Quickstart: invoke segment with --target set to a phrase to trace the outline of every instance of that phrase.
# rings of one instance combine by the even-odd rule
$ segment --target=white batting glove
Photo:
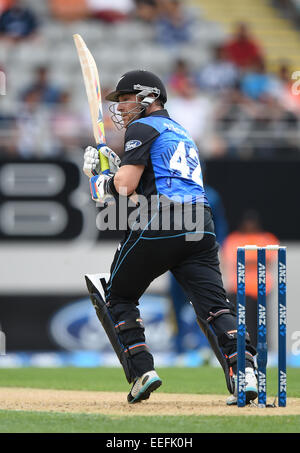
[[[119,170],[119,166],[121,162],[121,160],[117,154],[111,149],[107,146],[101,146],[99,151],[95,148],[91,146],[86,148],[84,155],[84,161],[83,172],[90,178],[96,174],[101,174],[101,169],[99,153],[101,152],[103,155],[107,157],[109,161],[110,173],[115,174]]]
[[[91,146],[90,146],[86,148],[84,155],[84,159],[83,172],[90,178],[96,174],[100,174],[100,166],[99,151],[93,147]]]
[[[119,169],[119,165],[120,167],[121,160],[117,154],[111,149],[107,146],[101,146],[100,151],[102,154],[108,158],[109,162],[110,169],[110,173],[115,174]]]

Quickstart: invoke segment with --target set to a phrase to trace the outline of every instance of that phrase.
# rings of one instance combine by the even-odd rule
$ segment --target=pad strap
[[[144,329],[144,325],[142,319],[138,318],[136,319],[130,319],[121,321],[116,324],[115,325],[115,329],[117,333],[119,333],[136,328],[139,328]]]
[[[144,351],[149,352],[148,346],[144,343],[138,343],[127,347],[124,351],[127,356],[132,356]]]
[[[232,330],[234,331],[223,332],[225,333],[217,337],[220,345],[224,347],[228,342],[230,340],[237,340],[237,330]],[[253,358],[253,357],[256,353],[256,349],[251,345],[250,338],[250,337],[247,331],[245,334],[246,348],[246,353],[248,352],[251,357]]]
[[[209,316],[206,321],[209,323],[214,320],[220,316],[224,314],[236,314],[230,309],[221,309],[215,313],[209,312]]]
[[[237,363],[237,352],[234,353],[228,356],[226,356],[226,358],[230,367],[235,364]],[[245,356],[246,360],[248,360],[252,363],[254,364],[254,360],[253,356],[250,352],[246,350],[245,352]]]

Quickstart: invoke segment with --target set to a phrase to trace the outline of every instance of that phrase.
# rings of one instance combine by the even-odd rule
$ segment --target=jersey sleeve
[[[136,122],[129,126],[126,132],[125,137],[124,154],[121,160],[121,166],[128,165],[147,165],[149,159],[150,151],[150,147],[152,143],[159,135],[158,131],[152,127],[146,124]]]

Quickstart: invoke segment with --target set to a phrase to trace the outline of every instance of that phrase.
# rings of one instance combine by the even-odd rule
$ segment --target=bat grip
[[[101,153],[101,147],[106,146],[105,144],[98,144],[97,147],[98,152],[99,150],[100,163],[101,173],[104,174],[109,174],[110,171],[108,158]]]

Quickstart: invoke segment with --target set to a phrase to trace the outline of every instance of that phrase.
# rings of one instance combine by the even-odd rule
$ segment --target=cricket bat
[[[91,53],[87,47],[82,37],[78,34],[74,34],[73,37],[77,51],[82,71],[85,86],[88,100],[92,123],[94,137],[99,153],[101,173],[109,174],[109,162],[106,156],[101,153],[101,147],[106,144],[105,135],[103,115],[101,96],[101,89],[97,67],[94,59]]]

